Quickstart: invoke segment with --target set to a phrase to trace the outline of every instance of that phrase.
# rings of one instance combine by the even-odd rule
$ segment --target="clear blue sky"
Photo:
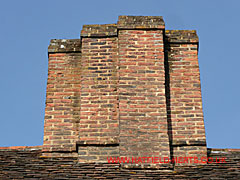
[[[41,145],[43,141],[44,114],[47,78],[47,49],[50,39],[79,38],[81,29],[83,24],[99,24],[116,23],[119,15],[152,15],[163,16],[166,24],[166,29],[196,29],[200,39],[200,45],[199,58],[202,88],[204,117],[207,140],[207,146],[217,148],[240,148],[240,74],[240,60],[239,55],[240,43],[240,13],[239,9],[240,5],[240,0],[203,0],[199,1],[187,0],[123,0],[119,1],[109,0],[82,1],[78,0],[71,0],[67,1],[59,0],[43,0],[39,1],[33,0],[8,0],[0,2],[0,20],[1,24],[0,29],[0,90],[1,94],[0,107],[0,146],[10,146]]]

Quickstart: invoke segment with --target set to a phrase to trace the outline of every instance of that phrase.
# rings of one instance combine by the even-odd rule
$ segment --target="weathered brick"
[[[81,34],[81,39],[67,40],[52,40],[49,49],[49,67],[45,113],[44,150],[49,152],[62,151],[76,152],[76,143],[81,142],[85,147],[79,146],[79,162],[102,161],[106,160],[107,155],[126,156],[132,154],[140,156],[146,153],[162,156],[173,157],[184,152],[191,155],[198,154],[206,155],[206,144],[202,109],[201,90],[197,55],[198,47],[198,38],[195,31],[186,30],[182,31],[165,31],[165,25],[161,16],[120,16],[117,24],[97,25],[84,25]],[[113,147],[107,147],[113,143]]]

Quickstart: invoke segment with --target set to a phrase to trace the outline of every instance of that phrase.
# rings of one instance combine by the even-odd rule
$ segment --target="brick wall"
[[[152,156],[160,156],[169,157],[169,141],[167,131],[167,115],[166,110],[165,87],[164,55],[163,38],[163,30],[164,26],[160,17],[156,23],[156,25],[160,24],[162,25],[159,29],[147,26],[151,18],[140,18],[136,17],[130,20],[126,17],[120,17],[118,24],[122,25],[119,31],[119,90],[119,101],[120,123],[120,156],[133,156],[137,157]],[[142,22],[141,27],[136,26]]]
[[[117,69],[117,53],[118,51],[117,46],[116,25],[103,25],[105,26],[97,25],[92,25],[84,26],[81,33],[82,43],[82,67],[84,67],[81,77],[81,107],[80,126],[78,144],[78,151],[81,161],[99,161],[106,160],[106,157],[112,155],[119,155],[118,147],[119,141],[119,129],[118,106],[118,97],[117,86],[118,80]],[[111,146],[109,147],[103,147],[105,146]]]
[[[51,151],[74,151],[76,148],[76,144],[75,142],[78,136],[78,129],[80,120],[79,116],[80,104],[80,74],[81,68],[80,64],[81,60],[80,45],[80,39],[75,39],[73,40],[52,40],[49,49],[49,54],[48,77],[47,87],[46,104],[45,113],[44,136],[44,149],[46,152]]]
[[[117,24],[97,25],[84,25],[81,34],[81,38],[77,40],[52,40],[49,49],[49,73],[47,89],[44,138],[44,150],[50,156],[56,155],[60,156],[72,153],[79,156],[79,162],[105,162],[107,156],[162,156],[167,157],[186,156],[207,156],[206,144],[203,118],[198,56],[198,38],[195,31],[183,30],[165,30],[165,25],[161,16],[120,16]]]
[[[165,32],[166,65],[167,76],[166,80],[167,88],[167,95],[168,121],[171,128],[169,131],[171,144],[173,148],[173,156],[206,156],[206,144],[205,131],[203,119],[201,89],[199,69],[198,58],[198,38],[195,31],[183,30],[172,30]]]

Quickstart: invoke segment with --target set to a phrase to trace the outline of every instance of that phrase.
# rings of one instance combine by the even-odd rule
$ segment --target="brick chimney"
[[[44,132],[44,151],[47,156],[77,156],[80,162],[107,162],[107,157],[166,157],[170,159],[177,157],[197,157],[206,156],[207,152],[203,117],[201,91],[198,58],[198,38],[195,30],[165,30],[165,24],[161,16],[119,16],[117,24],[95,25],[84,25],[82,30],[80,39],[58,39],[51,40],[48,50],[49,62]]]

